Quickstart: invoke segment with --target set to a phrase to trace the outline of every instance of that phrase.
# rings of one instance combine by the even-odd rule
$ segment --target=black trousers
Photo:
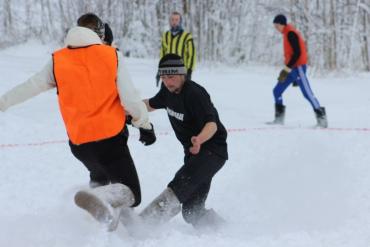
[[[205,204],[210,188],[213,176],[222,168],[226,161],[227,160],[215,154],[208,150],[201,150],[199,154],[195,155],[186,155],[184,159],[184,164],[176,174],[173,180],[167,186],[172,189],[179,200],[182,204],[182,214],[186,222],[196,225],[198,220],[206,213]]]
[[[127,145],[128,135],[127,126],[124,131],[113,137],[99,141],[76,145],[71,142],[69,144],[72,152],[75,157],[83,163],[90,173],[91,182],[95,182],[103,185],[111,183],[122,183],[129,187],[132,191],[135,197],[135,203],[133,206],[139,205],[141,201],[141,194],[140,185],[136,169]]]

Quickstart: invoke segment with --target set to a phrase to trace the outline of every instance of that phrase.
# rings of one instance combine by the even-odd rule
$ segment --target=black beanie
[[[106,42],[106,44],[110,46],[112,44],[114,37],[113,38],[113,33],[110,27],[106,22],[104,25],[105,29],[104,36],[104,42]]]
[[[278,15],[274,18],[273,23],[276,24],[287,25],[287,19],[284,15],[280,14]]]
[[[186,74],[186,70],[183,61],[181,57],[175,54],[168,54],[163,57],[162,58],[159,63],[159,68],[158,72],[160,76],[165,75],[184,75]]]

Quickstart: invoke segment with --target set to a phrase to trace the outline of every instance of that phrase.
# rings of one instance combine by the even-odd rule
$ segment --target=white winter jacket
[[[147,109],[145,105],[142,101],[139,94],[133,85],[133,84],[126,66],[123,61],[123,57],[121,53],[117,51],[118,62],[117,79],[117,86],[119,95],[121,102],[125,109],[133,118],[132,122],[134,126],[148,129],[152,128],[149,122]],[[0,99],[0,110],[3,111],[14,105],[21,103],[45,91],[56,87],[56,84],[53,72],[53,60],[50,59],[43,69],[21,84],[15,87],[3,95]],[[96,33],[87,28],[81,27],[73,27],[68,33],[65,40],[65,45],[71,47],[83,47],[95,44],[102,44],[102,42]]]

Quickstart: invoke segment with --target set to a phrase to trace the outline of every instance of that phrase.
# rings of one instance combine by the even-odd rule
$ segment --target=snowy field
[[[289,88],[285,95],[285,102],[287,106],[286,128],[272,128],[263,124],[273,118],[273,106],[272,91],[279,68],[265,67],[241,67],[237,68],[204,66],[195,71],[194,80],[205,86],[211,95],[226,128],[230,130],[228,139],[230,159],[214,179],[207,205],[213,208],[227,220],[227,225],[217,232],[197,232],[178,215],[167,225],[144,236],[131,236],[121,225],[114,233],[107,233],[86,213],[73,204],[74,192],[88,184],[88,174],[83,166],[70,153],[66,136],[57,105],[56,92],[52,90],[0,114],[0,246],[45,247],[59,246],[81,247],[85,246],[104,247],[133,246],[138,247],[159,246],[164,247],[185,246],[312,247],[370,247],[370,74],[357,74],[351,77],[336,76],[320,77],[310,77],[312,87],[321,104],[327,108],[330,130],[314,130],[315,118],[312,110],[297,88]],[[182,148],[176,140],[164,110],[150,114],[158,136],[157,143],[145,148],[138,140],[138,131],[131,129],[129,145],[136,164],[142,185],[143,200],[138,212],[164,189],[182,163]],[[32,43],[0,51],[0,94],[26,79],[41,68],[49,57],[53,48]],[[133,79],[144,99],[153,95],[157,92],[154,79],[157,60],[126,59]]]

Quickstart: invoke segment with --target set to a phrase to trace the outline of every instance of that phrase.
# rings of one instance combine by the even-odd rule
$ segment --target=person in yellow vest
[[[196,63],[196,50],[194,44],[193,38],[191,33],[184,31],[183,26],[183,20],[182,15],[176,11],[171,14],[169,21],[170,26],[170,30],[163,33],[161,41],[160,56],[161,60],[165,55],[170,54],[175,54],[179,56],[183,59],[186,70],[186,76],[188,80],[191,80],[192,72],[194,71]],[[157,73],[156,80],[156,84],[158,88],[159,85],[160,77]]]
[[[10,107],[20,103],[49,89],[56,88],[61,113],[69,139],[69,145],[74,156],[83,163],[93,176],[89,177],[91,188],[78,191],[75,196],[75,203],[80,207],[86,210],[110,231],[116,229],[121,210],[138,206],[141,201],[141,194],[140,185],[136,169],[127,145],[126,116],[125,111],[132,115],[132,124],[139,129],[141,134],[140,139],[145,145],[150,145],[156,140],[152,124],[149,121],[147,110],[132,82],[123,57],[115,48],[103,44],[104,36],[104,24],[99,17],[92,13],[87,13],[78,19],[77,26],[70,29],[65,39],[65,48],[55,51],[49,61],[44,68],[26,81],[12,89],[0,97],[0,110],[5,111]]]

